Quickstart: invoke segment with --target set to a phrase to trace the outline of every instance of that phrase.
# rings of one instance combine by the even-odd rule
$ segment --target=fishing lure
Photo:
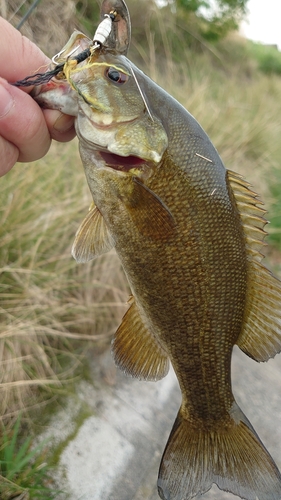
[[[90,57],[93,52],[102,48],[106,43],[112,31],[112,24],[115,20],[117,15],[117,11],[112,11],[108,14],[104,13],[104,18],[100,23],[97,28],[92,41],[89,43],[89,47],[85,49],[74,57],[70,57],[79,49],[79,45],[75,46],[69,53],[67,50],[69,43],[62,50],[52,57],[52,62],[55,67],[52,69],[44,73],[39,72],[33,75],[30,75],[21,80],[12,83],[13,86],[21,87],[36,86],[47,83],[54,77],[64,78],[64,65],[71,60],[75,61],[77,65]],[[58,62],[66,52],[67,53],[62,62]],[[73,40],[71,36],[70,41]]]

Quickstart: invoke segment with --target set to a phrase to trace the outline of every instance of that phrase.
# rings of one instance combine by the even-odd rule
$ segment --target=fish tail
[[[158,482],[158,493],[162,500],[188,500],[208,491],[214,482],[222,490],[233,493],[247,500],[281,500],[281,475],[275,463],[263,445],[250,423],[236,403],[234,403],[229,424],[214,430],[197,429],[186,420],[180,410],[172,430],[161,461]]]

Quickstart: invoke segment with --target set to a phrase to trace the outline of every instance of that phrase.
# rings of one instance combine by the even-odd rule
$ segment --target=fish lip
[[[115,128],[120,125],[132,123],[137,120],[137,118],[133,118],[135,119],[121,121],[119,122],[113,121],[111,124],[107,125],[98,124],[98,123],[91,119],[89,119],[92,124],[97,128],[101,130],[106,130],[110,129]]]
[[[136,117],[129,120],[119,121],[112,121],[112,123],[107,125],[100,124],[96,122],[91,118],[84,113],[85,116],[92,125],[96,128],[100,130],[108,130],[113,129],[119,126],[123,126],[121,125],[132,123],[138,120],[139,117],[137,115]]]

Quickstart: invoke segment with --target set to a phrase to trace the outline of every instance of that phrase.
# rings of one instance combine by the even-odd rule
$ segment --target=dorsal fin
[[[72,248],[72,254],[75,260],[80,263],[84,263],[89,261],[110,250],[114,245],[113,239],[106,225],[103,217],[97,207],[92,202],[89,212],[78,229]]]
[[[169,361],[167,356],[155,339],[144,323],[141,317],[133,296],[129,302],[130,306],[123,318],[122,322],[115,335],[112,344],[112,352],[116,365],[127,374],[132,376],[141,380],[159,380],[166,376],[169,370]]]
[[[240,335],[238,339],[237,344],[246,354],[257,361],[266,361],[281,351],[281,282],[273,276],[271,272],[260,263],[263,257],[260,251],[265,244],[263,240],[267,233],[264,231],[264,227],[267,222],[264,218],[265,211],[259,207],[262,203],[258,198],[257,194],[250,189],[250,184],[245,181],[241,176],[228,170],[227,176],[234,195],[243,226],[246,243],[248,266],[247,300],[245,309],[243,327]]]

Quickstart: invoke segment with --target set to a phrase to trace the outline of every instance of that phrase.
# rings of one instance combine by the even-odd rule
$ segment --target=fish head
[[[93,53],[88,59],[78,64],[71,59],[64,64],[64,78],[54,78],[38,90],[34,96],[35,100],[43,107],[60,110],[65,113],[76,117],[75,124],[77,135],[84,149],[98,150],[125,157],[135,156],[147,161],[159,163],[168,144],[166,132],[160,120],[150,111],[148,101],[138,82],[138,74],[142,73],[124,56],[107,53],[97,54]]]
[[[78,100],[78,111],[76,123],[77,134],[84,148],[94,149],[125,157],[136,156],[143,160],[159,163],[168,143],[166,132],[157,117],[151,115],[144,93],[138,85],[137,74],[139,72],[125,56],[106,53],[97,57],[95,55],[79,66],[67,69],[69,82],[72,88],[77,92]]]

